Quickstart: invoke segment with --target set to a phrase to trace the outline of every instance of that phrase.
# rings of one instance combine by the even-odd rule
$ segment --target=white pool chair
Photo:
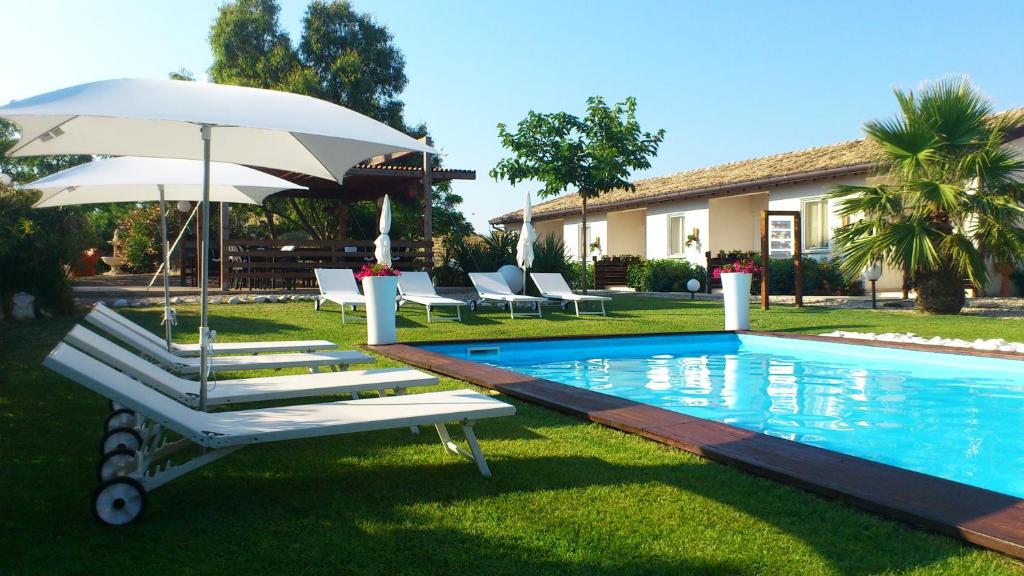
[[[552,300],[561,301],[563,310],[568,303],[574,304],[576,316],[587,315],[606,315],[605,302],[612,300],[610,297],[586,294],[579,294],[574,292],[560,273],[531,273],[530,275],[542,297]],[[593,302],[600,303],[600,311],[580,311],[580,304],[585,302]]]
[[[546,298],[515,294],[508,285],[504,278],[498,273],[470,273],[469,277],[482,302],[498,302],[508,306],[512,320],[516,317],[515,308],[517,304],[527,304],[533,307],[533,311],[525,312],[519,312],[520,316],[533,316],[542,317],[541,303],[547,302]],[[477,302],[470,302],[471,309],[475,310]]]
[[[211,356],[209,360],[213,373],[248,370],[290,368],[305,368],[315,371],[320,368],[343,369],[352,364],[365,364],[374,362],[373,358],[361,352],[341,350],[310,353],[291,353],[238,356]],[[163,345],[154,343],[103,314],[92,311],[84,317],[89,322],[112,336],[136,349],[146,358],[178,374],[200,374],[200,359],[193,357],[181,357],[168,352]]]
[[[131,410],[152,423],[137,450],[117,446],[103,456],[99,470],[106,469],[108,479],[100,483],[93,497],[93,511],[100,520],[108,524],[126,524],[137,519],[144,509],[146,493],[247,445],[434,424],[446,452],[464,457],[476,463],[481,474],[486,477],[491,474],[472,428],[476,420],[514,415],[515,407],[471,390],[461,390],[365,399],[318,404],[211,413],[194,410],[136,382],[132,378],[65,344],[59,343],[43,362],[44,366]],[[463,428],[469,451],[452,442],[445,424],[457,421]],[[167,458],[193,446],[201,448],[182,454],[186,459],[171,463]],[[165,429],[182,437],[174,441],[164,437]]]
[[[271,401],[348,394],[357,400],[360,392],[376,392],[380,394],[390,389],[401,395],[409,388],[437,385],[437,377],[409,368],[386,368],[379,369],[221,380],[212,383],[208,391],[208,407],[264,401]],[[136,355],[130,351],[81,326],[74,326],[64,338],[64,342],[171,398],[192,408],[199,407],[199,383],[182,378]],[[108,430],[132,423],[131,414],[112,414],[107,426]]]
[[[305,340],[301,341],[230,342],[217,342],[213,344],[213,354],[246,354],[292,352],[310,352],[337,349],[337,344],[324,340]],[[101,303],[94,304],[93,310],[105,315],[141,336],[166,349],[166,341],[123,315]],[[172,343],[170,352],[179,356],[200,356],[200,351],[199,343],[185,344]]]
[[[351,269],[325,269],[319,268],[314,270],[317,280],[320,293],[314,302],[315,310],[319,311],[324,301],[332,301],[342,306],[342,322],[346,323],[346,307],[350,307],[353,312],[357,306],[366,306],[365,298],[359,291],[355,277]]]
[[[466,306],[466,302],[451,298],[444,297],[437,294],[428,272],[403,272],[398,278],[398,287],[400,295],[399,306],[407,302],[411,302],[425,306],[426,310],[428,323],[432,322],[432,308],[437,307],[448,307],[455,308],[456,318],[437,318],[438,321],[445,320],[461,321],[461,307]]]

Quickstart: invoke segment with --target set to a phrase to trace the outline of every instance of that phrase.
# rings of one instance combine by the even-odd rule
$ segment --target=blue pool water
[[[424,345],[424,349],[644,403],[683,413],[1024,498],[1024,361],[788,339],[756,335],[712,334]]]

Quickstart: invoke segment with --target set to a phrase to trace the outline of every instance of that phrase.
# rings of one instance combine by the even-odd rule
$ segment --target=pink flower
[[[723,273],[740,273],[755,274],[761,272],[761,268],[755,264],[753,260],[748,259],[726,264],[713,270],[713,278],[719,279]]]
[[[353,275],[357,281],[361,281],[365,277],[399,276],[400,272],[397,270],[385,265],[377,263],[378,264],[364,264],[358,272]]]

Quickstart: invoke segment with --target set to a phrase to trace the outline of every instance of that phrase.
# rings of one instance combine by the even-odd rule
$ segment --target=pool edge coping
[[[916,344],[870,341],[772,331],[697,331],[637,334],[563,335],[544,337],[468,339],[412,342],[364,347],[389,358],[490,389],[576,417],[639,436],[762,476],[1014,557],[1024,559],[1024,499],[825,449],[795,442],[613,396],[425,350],[416,346],[482,342],[519,342],[553,340],[737,333],[888,348],[1024,360],[1021,354]]]

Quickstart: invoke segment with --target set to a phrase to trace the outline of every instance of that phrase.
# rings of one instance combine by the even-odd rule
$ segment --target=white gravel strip
[[[1024,353],[1024,343],[1016,342],[1009,342],[1001,338],[984,340],[980,339],[970,341],[937,337],[927,338],[911,332],[905,333],[886,333],[878,334],[871,332],[866,333],[845,331],[835,331],[821,334],[822,336],[860,340],[867,340],[885,342],[906,343],[953,347],[990,351]]]

